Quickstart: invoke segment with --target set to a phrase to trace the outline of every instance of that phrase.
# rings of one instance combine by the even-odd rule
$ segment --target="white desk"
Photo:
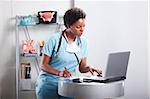
[[[109,83],[93,83],[95,82],[88,83],[82,82],[84,83],[74,83],[68,79],[64,78],[60,78],[58,84],[58,94],[62,96],[68,96],[75,97],[77,99],[107,99],[112,98],[119,97],[124,95],[124,81],[120,81]]]

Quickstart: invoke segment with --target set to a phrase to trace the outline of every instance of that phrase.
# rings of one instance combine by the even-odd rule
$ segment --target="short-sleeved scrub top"
[[[47,41],[44,46],[42,50],[42,53],[47,55],[48,56],[52,57],[52,59],[49,63],[50,66],[55,69],[62,71],[64,70],[64,66],[65,67],[73,74],[75,73],[76,68],[79,64],[82,58],[87,57],[87,42],[85,38],[84,37],[76,38],[74,42],[73,43],[77,44],[79,46],[80,50],[80,51],[73,53],[66,51],[66,50],[68,43],[64,36],[62,36],[62,33],[57,33],[53,35],[47,40]],[[36,85],[36,92],[38,99],[60,99],[58,97],[58,92],[57,94],[58,88],[58,82],[59,76],[45,72],[41,70],[41,71],[38,77]],[[58,47],[60,39],[61,35],[62,37],[60,47],[58,53],[57,52]],[[53,97],[54,98],[51,98],[49,97]],[[75,55],[76,53],[76,57]]]

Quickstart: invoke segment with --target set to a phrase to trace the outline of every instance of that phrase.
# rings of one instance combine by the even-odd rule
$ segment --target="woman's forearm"
[[[81,73],[85,73],[90,71],[90,67],[88,66],[81,66],[80,65],[79,70]]]
[[[42,64],[41,69],[46,72],[51,73],[49,74],[59,75],[59,74],[61,71],[55,69],[50,66],[51,65],[46,64]]]

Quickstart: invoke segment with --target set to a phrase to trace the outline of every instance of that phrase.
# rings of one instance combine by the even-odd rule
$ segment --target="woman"
[[[59,96],[57,92],[58,90],[58,81],[59,77],[70,77],[75,73],[75,69],[78,65],[79,67],[79,71],[82,73],[90,72],[93,74],[95,71],[99,77],[101,75],[101,71],[97,69],[91,67],[87,65],[87,43],[85,39],[80,36],[83,34],[83,33],[85,25],[85,19],[86,15],[84,11],[78,8],[71,8],[65,12],[64,19],[64,24],[66,28],[62,33],[57,33],[52,36],[47,42],[44,47],[42,51],[43,56],[42,57],[42,64],[41,68],[42,70],[37,80],[36,92],[37,96],[38,99],[69,99],[69,97],[65,97]]]

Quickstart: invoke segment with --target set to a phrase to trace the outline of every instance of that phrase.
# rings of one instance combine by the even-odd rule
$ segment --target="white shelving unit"
[[[16,99],[22,99],[24,98],[22,94],[23,92],[24,94],[34,92],[31,94],[35,93],[35,85],[34,87],[36,79],[37,76],[40,71],[39,64],[40,58],[39,54],[35,53],[33,54],[25,53],[21,53],[21,41],[22,39],[25,40],[32,40],[35,38],[31,38],[29,31],[28,33],[29,29],[30,28],[35,28],[37,26],[38,26],[37,28],[39,29],[38,27],[42,27],[41,28],[44,26],[51,25],[56,25],[56,30],[55,32],[60,30],[62,27],[63,26],[62,22],[62,18],[61,16],[56,20],[60,20],[55,23],[49,24],[35,24],[37,23],[29,24],[24,24],[22,25],[18,22],[20,22],[22,18],[23,19],[27,17],[29,16],[16,16]],[[31,78],[26,79],[22,78],[21,77],[21,62],[23,61],[27,61],[31,62]],[[32,79],[32,73],[35,73],[34,76],[36,75],[36,77],[33,77]],[[24,38],[21,38],[20,39],[20,35],[24,35]],[[36,96],[34,95],[33,96],[35,97],[31,99],[36,99]],[[23,32],[24,32],[24,34],[20,33]],[[35,15],[34,18],[36,18]],[[19,31],[22,30],[21,32]],[[42,37],[42,34],[41,35]],[[24,85],[25,84],[27,85]]]

